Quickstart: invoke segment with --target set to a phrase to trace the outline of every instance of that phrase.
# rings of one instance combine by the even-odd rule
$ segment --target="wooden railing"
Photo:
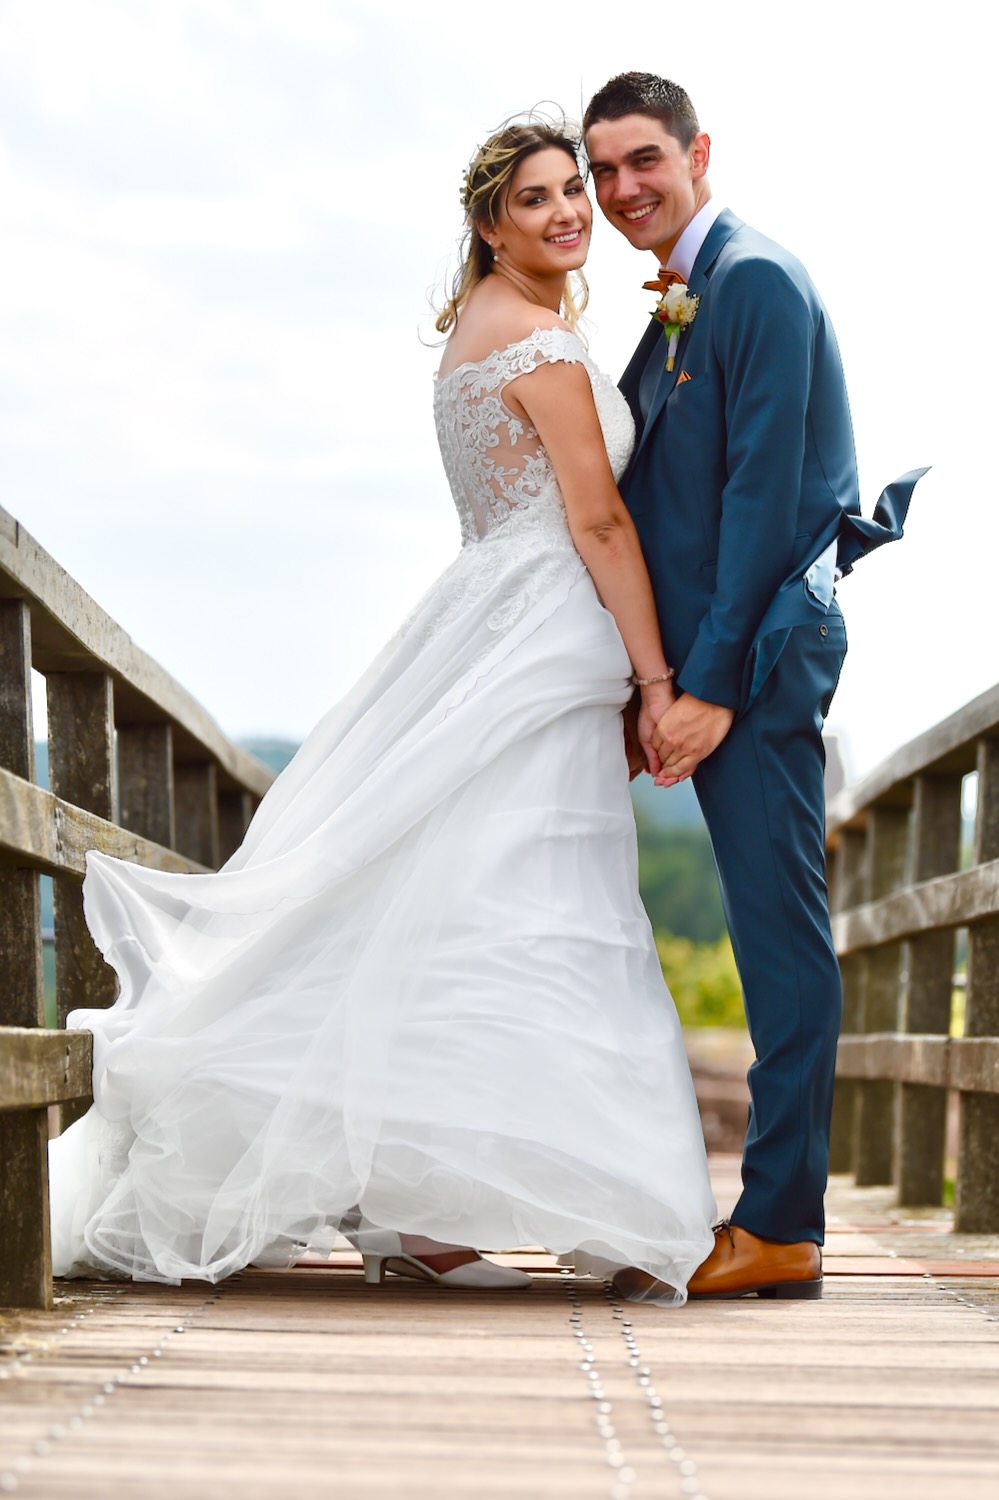
[[[54,934],[58,1028],[73,1008],[106,1006],[113,1000],[115,982],[89,937],[81,909],[85,851],[95,849],[161,869],[182,871],[217,867],[239,844],[252,812],[272,780],[272,772],[227,740],[199,704],[133,642],[4,510],[0,513],[0,1306],[51,1306],[52,1295],[46,1160],[50,1106],[60,1105],[64,1123],[82,1111],[90,1097],[91,1037],[45,1026],[39,875],[54,876]],[[35,784],[31,667],[46,678],[50,791]]]
[[[51,1306],[46,1154],[51,1108],[59,1105],[64,1123],[85,1108],[90,1095],[90,1035],[62,1030],[68,1010],[110,1004],[115,981],[93,946],[83,920],[81,890],[85,852],[92,848],[165,870],[213,869],[237,847],[254,808],[270,784],[272,772],[227,740],[201,707],[115,624],[4,510],[0,514],[0,1306]],[[828,823],[834,935],[844,977],[844,1033],[839,1044],[832,1167],[855,1172],[858,1184],[896,1183],[901,1204],[939,1204],[945,1196],[948,1098],[961,1099],[956,1168],[957,1228],[999,1233],[999,691],[998,686],[902,749],[862,783],[840,793],[830,805]],[[57,1029],[45,1029],[39,874],[54,876]],[[35,784],[31,667],[46,678],[50,791]],[[970,773],[978,778],[972,849],[962,848],[962,800]],[[954,983],[956,937],[967,929],[967,975],[963,996]]]
[[[941,1204],[947,1193],[948,1102],[956,1093],[960,1104],[954,1167],[957,1229],[969,1232],[999,1233],[999,690],[997,686],[901,749],[861,783],[838,794],[829,807],[830,889],[834,936],[844,980],[844,1025],[839,1047],[832,1158],[833,1170],[854,1171],[859,1185],[895,1183],[900,1204]],[[963,837],[962,803],[971,772],[978,782],[973,837]],[[955,985],[957,940],[966,928],[967,962],[964,990]]]

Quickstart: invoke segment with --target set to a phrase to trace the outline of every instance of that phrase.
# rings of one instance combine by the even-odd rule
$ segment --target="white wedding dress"
[[[621,733],[631,667],[618,630],[573,546],[554,473],[537,436],[503,404],[504,385],[547,361],[580,361],[588,370],[614,471],[621,473],[634,441],[630,412],[615,386],[592,365],[576,335],[545,329],[437,380],[434,406],[444,464],[461,520],[463,548],[354,689],[321,721],[263,801],[239,850],[218,874],[175,876],[90,853],[84,892],[89,929],[121,984],[111,1009],[74,1012],[68,1024],[94,1033],[94,1107],[50,1147],[55,1272],[216,1281],[250,1263],[292,1264],[304,1245],[329,1248],[339,1224],[363,1217],[373,1225],[487,1249],[539,1243],[598,1274],[623,1263],[641,1266],[679,1290],[711,1248],[714,1211],[699,1120],[680,1029],[638,893],[636,840]]]

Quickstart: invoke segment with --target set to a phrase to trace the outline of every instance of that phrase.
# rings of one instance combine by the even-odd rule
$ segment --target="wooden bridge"
[[[846,1026],[840,1049],[826,1299],[818,1304],[745,1302],[691,1305],[677,1313],[618,1304],[602,1285],[576,1279],[530,1246],[507,1253],[537,1274],[530,1294],[448,1294],[409,1281],[368,1289],[349,1248],[285,1274],[250,1270],[216,1288],[74,1282],[52,1287],[48,1246],[46,1139],[89,1102],[90,1038],[60,1029],[70,1008],[110,1003],[112,983],[83,926],[80,890],[87,847],[170,869],[213,868],[236,846],[271,773],[227,741],[203,710],[111,621],[5,511],[0,511],[0,1308],[0,1432],[0,1492],[36,1497],[206,1497],[231,1484],[252,1500],[313,1484],[364,1497],[566,1497],[814,1500],[993,1500],[999,1474],[999,687],[912,743],[829,808],[831,890],[846,993]],[[56,1026],[45,1025],[39,874],[55,877]],[[46,679],[50,790],[35,785],[31,668]],[[737,1162],[713,1160],[720,1208],[735,1200]],[[964,818],[978,786],[972,834]]]

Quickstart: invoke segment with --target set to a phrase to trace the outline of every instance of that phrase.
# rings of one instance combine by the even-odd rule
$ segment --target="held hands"
[[[700,763],[718,747],[730,729],[735,716],[733,710],[698,699],[688,692],[673,702],[657,720],[651,736],[650,770],[657,786],[670,787],[689,777]],[[653,768],[652,755],[656,758],[659,767]]]
[[[675,701],[675,694],[670,682],[652,685],[635,693],[623,711],[624,747],[631,781],[646,771],[655,777],[661,769],[661,761],[652,744],[652,737],[657,724]]]

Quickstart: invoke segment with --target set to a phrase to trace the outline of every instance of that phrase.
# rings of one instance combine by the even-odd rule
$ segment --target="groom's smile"
[[[629,222],[636,223],[641,221],[649,216],[658,206],[658,202],[652,202],[634,210],[623,210],[623,215]]]
[[[591,174],[599,204],[607,220],[624,235],[635,248],[653,251],[664,264],[680,234],[710,195],[706,175],[711,143],[707,135],[699,132],[687,149],[656,119],[634,113],[615,120],[599,120],[589,128],[586,138]]]

